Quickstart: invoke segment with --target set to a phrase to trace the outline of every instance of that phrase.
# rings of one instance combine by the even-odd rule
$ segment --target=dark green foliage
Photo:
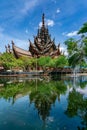
[[[83,94],[81,94],[74,89],[73,90],[73,91],[69,93],[68,99],[68,103],[67,110],[66,109],[65,114],[69,117],[73,117],[77,116],[81,118],[82,120],[82,124],[84,128],[82,129],[86,130],[84,129],[87,128],[87,98],[86,100],[83,96]]]
[[[82,41],[84,44],[83,48],[85,56],[87,57],[87,37],[84,37],[82,40]]]
[[[86,33],[87,31],[87,22],[85,23],[84,23],[82,27],[78,32],[78,34]]]

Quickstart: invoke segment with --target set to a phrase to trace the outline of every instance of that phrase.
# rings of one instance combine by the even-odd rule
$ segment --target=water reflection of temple
[[[50,116],[50,111],[53,104],[55,104],[55,102],[57,99],[59,103],[60,101],[60,95],[65,93],[65,92],[67,89],[63,82],[61,81],[49,81],[49,82],[42,80],[44,81],[40,81],[38,78],[37,83],[37,87],[36,84],[36,80],[26,80],[23,82],[9,82],[7,79],[7,83],[5,83],[3,88],[1,89],[0,90],[1,94],[0,92],[0,97],[2,97],[7,100],[11,101],[13,105],[19,98],[20,98],[26,95],[29,95],[30,103],[31,106],[33,102],[36,110],[37,109],[39,117],[44,121]],[[61,88],[60,86],[61,83]],[[9,96],[8,94],[9,92]]]
[[[23,49],[16,46],[12,40],[12,48],[11,50],[10,45],[6,46],[5,45],[6,51],[6,52],[11,53],[13,52],[16,58],[18,58],[22,56],[26,56],[31,58],[32,57],[48,56],[55,57],[59,57],[57,56],[61,55],[62,52],[60,50],[60,44],[57,45],[59,46],[56,46],[55,41],[55,39],[52,40],[51,35],[50,36],[48,28],[45,23],[44,13],[42,16],[42,26],[39,28],[38,29],[37,35],[35,36],[34,37],[34,43],[32,43],[29,39],[29,50],[27,51]]]

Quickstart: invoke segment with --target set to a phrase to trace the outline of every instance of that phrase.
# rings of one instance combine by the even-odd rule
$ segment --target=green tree
[[[74,53],[74,54],[70,56],[68,62],[69,60],[69,65],[73,67],[73,68],[78,65],[80,66],[84,63],[85,63],[84,55],[80,52],[78,52]]]
[[[36,59],[30,58],[30,59],[27,57],[20,57],[22,58],[18,59],[18,64],[24,68],[24,70],[28,70],[29,66],[32,66],[34,64],[35,60]]]
[[[16,67],[24,68],[24,63],[21,59],[17,59],[16,62],[17,63]]]
[[[78,32],[78,34],[82,34],[87,32],[87,22],[83,24],[83,25]]]
[[[16,60],[13,54],[5,53],[3,53],[0,57],[0,62],[1,62],[5,69],[11,69],[11,68],[16,66],[17,64]]]
[[[69,65],[75,67],[77,65],[81,65],[84,61],[85,63],[86,55],[87,47],[87,43],[84,43],[84,39],[85,41],[84,37],[80,37],[82,38],[79,40],[72,39],[72,38],[65,41],[65,45],[67,46],[68,53],[68,57]]]
[[[66,58],[67,57],[62,55],[60,56],[59,57],[55,59],[55,66],[57,67],[61,67],[68,66],[68,59]]]
[[[51,59],[47,64],[48,67],[56,67],[56,59],[55,58],[51,58]]]
[[[49,63],[51,59],[51,57],[47,56],[43,56],[39,58],[38,61],[38,65],[44,67],[48,66]]]
[[[64,42],[67,47],[68,54],[71,55],[78,50],[77,46],[77,42],[74,38],[70,38],[68,39]]]
[[[84,53],[85,58],[87,58],[87,36],[85,35],[87,32],[87,22],[83,24],[83,25],[78,32],[78,34],[82,34],[81,39],[82,46]]]

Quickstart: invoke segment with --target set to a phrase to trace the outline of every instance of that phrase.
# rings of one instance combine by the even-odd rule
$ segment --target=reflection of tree
[[[55,86],[54,88],[55,90],[56,95],[57,93],[58,101],[60,101],[60,96],[61,94],[65,94],[65,93],[67,89],[66,85],[62,82],[64,81],[56,81],[58,82],[54,82],[54,86]]]
[[[35,89],[31,92],[30,97],[31,104],[33,102],[35,103],[35,107],[38,111],[38,113],[42,119],[43,120],[44,120],[48,117],[50,113],[51,105],[55,103],[56,98],[59,97],[60,100],[60,94],[61,94],[65,93],[66,89],[67,89],[63,82],[61,81],[57,82],[59,81],[55,82],[52,81],[48,83],[44,82],[38,82],[38,86],[36,92]]]
[[[56,81],[60,81],[61,79],[61,74],[57,74],[57,72],[55,73],[54,71],[55,74],[50,75],[52,80]]]
[[[0,84],[3,84],[5,87],[6,83],[7,82],[10,80],[7,78],[1,78],[0,76]]]
[[[85,88],[87,84],[87,81],[83,81],[85,82],[81,82],[79,83],[81,88]]]
[[[65,110],[65,114],[69,117],[79,116],[82,120],[83,129],[87,128],[87,99],[84,98],[83,95],[78,92],[77,93],[75,89],[73,89],[73,91],[69,93],[68,100],[68,106],[66,112]],[[80,129],[80,127],[77,128]]]
[[[30,103],[34,102],[35,106],[35,108],[37,109],[39,116],[43,119],[41,120],[45,120],[50,114],[50,112],[52,104],[54,104],[56,99],[58,98],[59,102],[60,100],[60,96],[61,94],[65,94],[65,93],[67,89],[68,88],[64,85],[63,81],[51,81],[49,82],[45,80],[41,81],[37,80],[37,85],[35,80],[31,80],[29,81],[25,81],[21,83],[16,83],[6,84],[2,89],[0,93],[0,98],[2,98],[2,97],[7,100],[8,100],[13,103],[15,103],[16,99],[21,97],[25,95],[31,95],[29,96],[30,98]]]
[[[16,99],[20,97],[21,96],[22,98],[22,96],[27,94],[28,93],[29,95],[30,88],[29,90],[29,85],[33,86],[31,85],[34,83],[29,82],[31,83],[27,82],[22,82],[10,83],[8,84],[5,82],[3,87],[2,88],[0,92],[0,98],[3,98],[7,100],[8,101],[12,102],[12,104],[14,104]]]
[[[31,102],[34,102],[35,103],[35,107],[38,111],[38,114],[41,116],[42,120],[45,120],[48,115],[49,117],[49,112],[51,108],[51,106],[55,101],[56,97],[57,96],[51,93],[52,92],[48,93],[50,92],[43,93],[39,91],[35,92],[30,94],[30,98]]]
[[[6,87],[3,87],[0,93],[0,99],[2,97],[7,100],[9,101],[13,101],[11,102],[14,103],[14,98],[17,93],[20,92],[21,89],[23,88],[22,83],[17,83],[19,84],[12,83],[14,84],[8,84],[4,86]]]

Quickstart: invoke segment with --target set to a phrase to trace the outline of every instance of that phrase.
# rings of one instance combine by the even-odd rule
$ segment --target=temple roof
[[[34,36],[34,43],[31,43],[30,39],[29,41],[30,43],[29,50],[33,56],[36,55],[47,55],[48,53],[48,56],[51,52],[52,51],[58,50],[57,49],[55,44],[55,40],[53,39],[52,41],[51,36],[49,33],[49,31],[45,24],[45,22],[44,17],[45,17],[43,13],[42,18],[42,26],[39,28],[36,36]]]
[[[20,48],[14,45],[13,45],[12,49],[13,47],[13,51],[16,57],[18,58],[24,56],[28,57],[32,57],[31,53],[30,52]]]

